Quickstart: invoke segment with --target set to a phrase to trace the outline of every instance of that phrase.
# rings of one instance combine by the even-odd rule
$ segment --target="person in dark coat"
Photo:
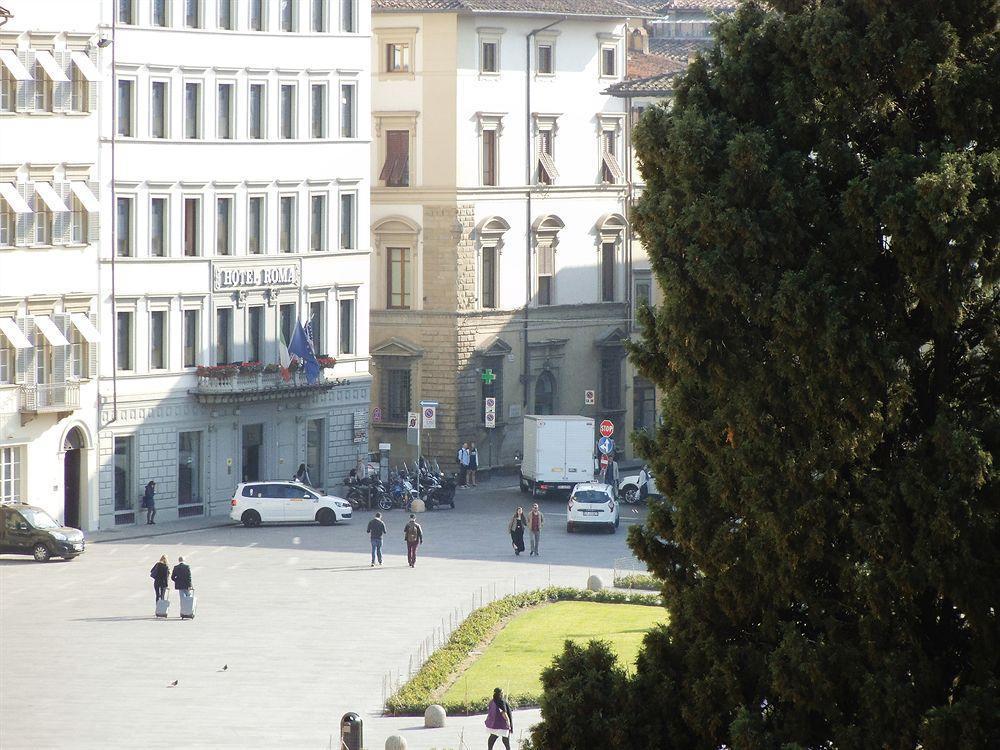
[[[519,506],[516,510],[508,526],[512,542],[512,545],[516,555],[518,555],[525,550],[524,539],[524,533],[527,527],[527,519],[524,513],[523,508]]]
[[[156,513],[155,504],[155,481],[150,480],[145,487],[141,506],[147,510],[147,524],[155,524],[155,517]]]
[[[470,443],[469,456],[468,474],[467,478],[468,484],[473,487],[477,486],[477,473],[479,461],[479,457],[475,442]]]
[[[301,463],[293,479],[293,480],[308,486],[313,486],[310,477],[306,463]]]
[[[189,591],[193,589],[191,572],[190,568],[184,561],[184,557],[178,557],[178,565],[175,565],[171,574],[171,579],[175,585],[175,589],[183,595],[187,595]]]
[[[416,520],[415,515],[411,514],[408,522],[404,528],[404,540],[407,545],[408,561],[410,568],[415,567],[418,546],[423,542],[422,526]]]
[[[155,601],[159,601],[165,598],[167,588],[169,583],[170,571],[166,556],[161,556],[160,560],[153,566],[150,572],[150,576],[154,582]]]
[[[387,532],[387,528],[382,518],[381,513],[377,512],[369,522],[366,528],[366,533],[370,534],[371,550],[371,567],[375,567],[376,555],[380,567],[382,564],[382,545],[383,537]]]
[[[494,691],[493,698],[489,704],[485,724],[490,734],[488,741],[488,750],[492,750],[497,738],[500,738],[505,748],[510,750],[510,737],[513,733],[513,712],[508,702],[504,699],[502,690],[498,687]]]

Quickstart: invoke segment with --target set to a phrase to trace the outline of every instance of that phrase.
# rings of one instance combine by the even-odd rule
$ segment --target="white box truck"
[[[592,481],[594,476],[595,423],[593,418],[563,415],[526,415],[524,419],[523,448],[520,483],[521,491],[537,496],[553,492],[568,492],[579,482]]]

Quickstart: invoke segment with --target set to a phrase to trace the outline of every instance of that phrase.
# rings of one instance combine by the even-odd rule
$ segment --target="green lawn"
[[[537,694],[541,692],[540,673],[563,648],[564,641],[568,639],[583,644],[593,639],[609,641],[621,664],[631,670],[645,632],[655,625],[666,622],[668,615],[666,609],[650,606],[567,601],[548,604],[525,612],[512,619],[478,658],[447,692],[444,698],[447,702],[490,698],[494,687],[500,687],[512,695]]]

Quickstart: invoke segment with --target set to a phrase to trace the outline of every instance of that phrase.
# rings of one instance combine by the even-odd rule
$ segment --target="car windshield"
[[[37,529],[42,529],[59,528],[59,524],[49,515],[45,511],[24,509],[21,512],[31,526]]]
[[[594,490],[582,490],[574,493],[573,500],[580,503],[595,504],[604,504],[608,502],[610,498],[605,492]]]

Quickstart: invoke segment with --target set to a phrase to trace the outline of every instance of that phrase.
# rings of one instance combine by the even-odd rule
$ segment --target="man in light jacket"
[[[528,515],[528,525],[530,533],[530,555],[539,556],[539,547],[540,533],[544,523],[544,516],[540,510],[538,504],[534,503],[531,510]]]

